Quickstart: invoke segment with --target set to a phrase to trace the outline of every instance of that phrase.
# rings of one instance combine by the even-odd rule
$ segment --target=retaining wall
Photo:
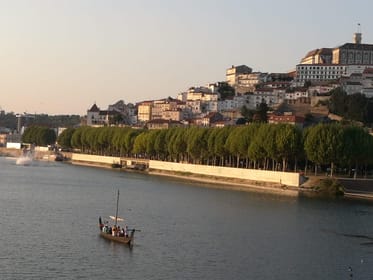
[[[299,173],[287,172],[263,171],[265,170],[247,169],[223,167],[201,165],[189,164],[167,162],[150,160],[149,163],[149,168],[152,169],[169,171],[180,172],[184,172],[204,175],[211,176],[216,176],[221,177],[242,179],[275,183],[291,186],[299,187],[300,183],[300,177]]]
[[[115,164],[119,164],[122,162],[121,161],[120,157],[101,156],[93,155],[82,154],[72,153],[71,156],[71,160],[73,161],[93,163],[99,164],[110,165]]]
[[[178,163],[161,161],[149,160],[149,169],[162,170],[166,171],[191,173],[209,176],[231,178],[248,180],[266,182],[286,185],[289,186],[299,187],[300,183],[300,177],[299,173],[289,172],[280,172],[250,169],[233,168],[225,167],[212,166]],[[90,163],[104,165],[120,164],[125,158],[116,157],[102,156],[72,153],[71,158],[73,162]]]

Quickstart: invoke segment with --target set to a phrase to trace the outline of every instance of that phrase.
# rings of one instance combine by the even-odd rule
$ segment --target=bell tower
[[[358,32],[354,33],[354,35],[353,39],[355,44],[361,44],[362,38],[361,27],[359,22],[358,25],[357,31]]]

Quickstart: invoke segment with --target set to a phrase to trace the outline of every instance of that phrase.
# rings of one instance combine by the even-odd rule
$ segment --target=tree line
[[[78,115],[55,115],[55,116],[44,114],[31,114],[28,116],[23,116],[21,124],[28,127],[35,126],[44,126],[52,128],[53,127],[70,127],[79,125],[81,122],[81,117]],[[8,128],[13,131],[17,129],[18,120],[17,115],[13,112],[6,113],[4,112],[0,112],[0,127],[4,127]]]
[[[161,130],[154,130],[112,127],[95,128],[86,126],[75,129],[71,128],[64,130],[57,139],[59,145],[64,148],[77,149],[84,153],[128,157],[136,157],[175,162],[185,162],[199,164],[282,171],[293,171],[308,170],[312,167],[316,173],[322,168],[328,168],[332,176],[337,167],[349,170],[355,169],[355,174],[359,170],[365,174],[373,165],[373,138],[364,128],[353,126],[343,126],[339,124],[319,124],[303,130],[289,124],[276,124],[254,123],[249,125],[218,128],[188,127],[178,127]]]
[[[54,130],[46,127],[38,126],[32,126],[28,128],[27,128],[23,134],[22,137],[22,142],[25,143],[35,144],[37,146],[45,146],[55,144],[56,140],[56,134]]]

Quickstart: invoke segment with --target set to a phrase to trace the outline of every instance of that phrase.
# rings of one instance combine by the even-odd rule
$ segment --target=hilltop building
[[[348,94],[361,93],[373,98],[373,44],[362,44],[362,32],[356,32],[353,43],[347,43],[335,48],[320,48],[309,51],[301,60],[296,69],[286,73],[253,72],[253,69],[245,65],[232,66],[226,70],[226,80],[202,86],[191,87],[185,91],[179,93],[175,99],[170,97],[164,99],[143,101],[131,106],[121,101],[109,106],[107,110],[100,110],[95,103],[87,112],[87,124],[100,126],[116,124],[116,120],[122,119],[122,124],[136,124],[153,129],[187,125],[216,126],[233,125],[242,117],[241,113],[243,106],[250,110],[255,110],[264,102],[277,113],[270,116],[269,121],[273,123],[291,123],[295,125],[302,125],[306,113],[315,116],[319,119],[325,118],[329,112],[324,104],[330,96],[330,91],[335,88],[341,86]],[[285,106],[287,110],[280,109]]]
[[[326,48],[316,49],[309,52],[307,54],[296,67],[296,86],[303,86],[306,81],[314,82],[332,80],[337,80],[343,77],[347,77],[355,73],[363,73],[367,67],[373,67],[373,44],[362,44],[362,35],[359,31],[354,34],[354,43],[347,43],[335,48]]]

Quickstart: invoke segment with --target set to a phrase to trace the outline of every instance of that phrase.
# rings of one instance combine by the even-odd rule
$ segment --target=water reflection
[[[27,275],[26,279],[122,279],[344,279],[348,279],[350,266],[356,279],[371,279],[373,222],[371,218],[373,211],[372,204],[358,201],[315,199],[304,197],[293,197],[201,187],[197,184],[167,178],[62,164],[41,163],[36,166],[16,166],[13,161],[0,158],[0,202],[2,237],[2,253],[0,265],[3,279],[18,279]],[[99,238],[97,223],[98,216],[103,214],[112,215],[115,211],[116,189],[121,193],[119,210],[131,226],[143,230],[137,234],[133,250]]]

